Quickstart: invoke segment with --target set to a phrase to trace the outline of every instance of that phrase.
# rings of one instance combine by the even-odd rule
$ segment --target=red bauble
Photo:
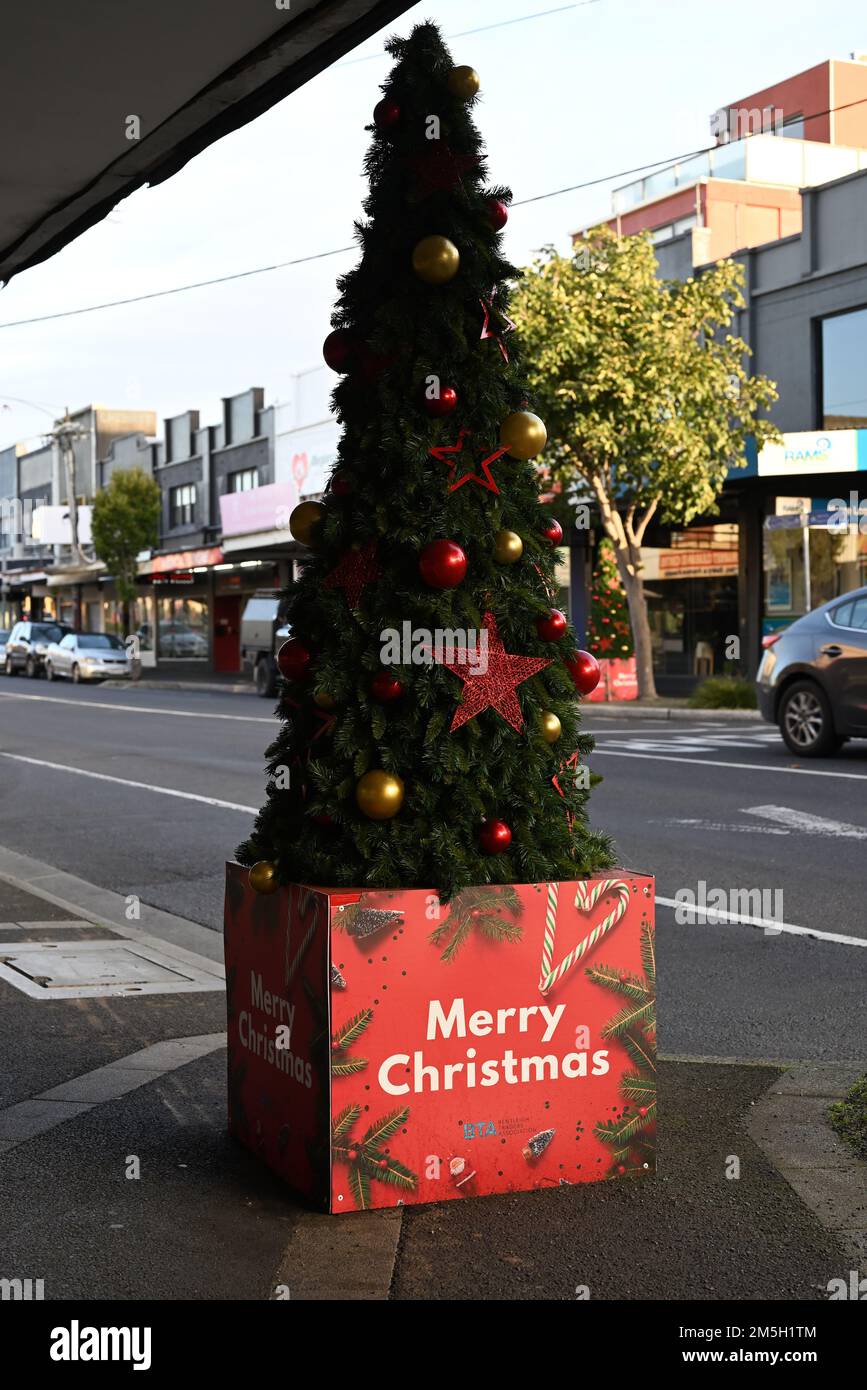
[[[332,817],[326,813],[320,813],[312,816],[313,823],[326,828],[334,826],[334,822]]]
[[[579,650],[576,655],[564,663],[572,679],[573,683],[580,694],[586,695],[592,692],[598,684],[601,674],[599,663],[593,655],[587,651]]]
[[[357,360],[359,375],[365,383],[371,385],[376,383],[384,371],[391,363],[392,359],[374,351],[366,344],[362,344],[358,351]]]
[[[485,820],[482,824],[479,836],[480,847],[485,854],[492,855],[501,853],[507,850],[511,844],[512,834],[510,827],[503,820]]]
[[[289,681],[300,682],[307,680],[310,674],[311,652],[298,638],[292,638],[282,645],[277,654],[277,665],[282,676]]]
[[[424,401],[424,406],[427,414],[432,417],[439,418],[449,415],[457,406],[458,398],[456,390],[451,387],[443,387],[438,396],[432,398],[425,396]]]
[[[648,1108],[644,1106],[640,1106],[638,1110],[639,1116],[643,1118],[647,1116],[648,1112]]]
[[[327,336],[323,344],[323,356],[326,363],[334,372],[343,373],[348,371],[357,346],[356,340],[353,334],[347,329],[336,329]]]
[[[559,546],[563,540],[563,530],[561,524],[554,518],[552,517],[547,519],[542,528],[541,534],[551,547]]]
[[[453,541],[442,539],[430,543],[424,547],[419,558],[419,571],[423,580],[429,587],[441,589],[455,588],[461,583],[467,573],[467,556],[461,547]]]
[[[329,487],[332,494],[338,497],[346,497],[352,493],[354,486],[352,475],[346,469],[337,469],[332,474],[330,480]]]
[[[401,109],[398,103],[390,98],[384,97],[375,105],[373,113],[373,120],[380,133],[385,134],[392,132],[399,122],[401,114]]]
[[[388,671],[381,671],[373,678],[370,688],[372,697],[382,703],[392,703],[400,699],[404,693],[404,688],[400,681]]]
[[[497,231],[501,230],[506,224],[508,220],[508,206],[502,201],[495,198],[491,198],[487,200],[487,207],[489,219],[493,228]]]
[[[539,637],[545,641],[557,641],[565,635],[568,625],[566,617],[560,610],[552,609],[547,616],[537,619],[536,627]]]

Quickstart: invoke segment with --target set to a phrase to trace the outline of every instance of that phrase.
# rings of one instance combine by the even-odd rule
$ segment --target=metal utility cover
[[[61,999],[149,994],[168,994],[219,990],[225,986],[218,976],[187,962],[176,959],[152,946],[130,941],[103,941],[44,942],[0,945],[0,977],[33,999]]]

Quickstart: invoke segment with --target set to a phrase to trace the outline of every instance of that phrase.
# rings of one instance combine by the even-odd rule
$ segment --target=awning
[[[0,125],[7,134],[0,152],[0,281],[51,256],[107,214],[138,187],[163,182],[216,140],[256,118],[409,8],[409,0],[279,0],[257,5],[231,0],[154,0],[138,5],[91,0],[12,0],[4,7],[2,41],[7,60],[0,90]]]
[[[222,562],[223,552],[222,547],[209,547],[158,555],[138,565],[137,573],[139,577],[144,577],[178,571],[187,571],[196,568],[209,568]]]

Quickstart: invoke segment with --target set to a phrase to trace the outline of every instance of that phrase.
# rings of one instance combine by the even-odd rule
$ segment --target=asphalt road
[[[592,764],[606,779],[592,797],[592,819],[615,836],[623,865],[655,873],[660,897],[722,889],[732,921],[676,923],[674,908],[659,904],[660,1044],[663,1053],[719,1057],[858,1060],[867,1057],[867,948],[834,937],[867,940],[867,742],[849,744],[838,758],[797,764],[768,726],[734,720],[692,723],[608,719],[589,707],[586,722],[599,738]],[[86,688],[0,678],[0,843],[96,883],[217,929],[221,921],[223,861],[247,832],[264,789],[264,752],[274,726],[269,704],[252,696]],[[775,916],[780,931],[740,920]]]

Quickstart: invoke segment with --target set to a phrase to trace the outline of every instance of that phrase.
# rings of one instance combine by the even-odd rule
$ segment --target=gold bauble
[[[329,692],[325,690],[316,690],[313,695],[314,703],[320,708],[326,711],[331,711],[337,708],[338,702],[336,698]]]
[[[536,415],[527,411],[518,411],[510,414],[502,422],[500,430],[500,443],[507,448],[508,452],[513,458],[524,460],[532,459],[543,450],[547,441],[547,432],[544,422]]]
[[[495,561],[500,564],[514,564],[521,558],[523,551],[523,542],[521,536],[512,531],[504,529],[497,532],[494,539],[494,548],[493,552]]]
[[[449,75],[448,87],[451,94],[465,101],[471,100],[478,92],[480,88],[480,81],[479,74],[471,67],[467,65],[453,67]]]
[[[551,744],[555,742],[560,738],[562,731],[562,727],[560,719],[551,711],[542,711],[539,717],[539,724],[543,740],[547,743]]]
[[[460,255],[457,247],[448,238],[438,235],[432,235],[424,238],[416,244],[412,254],[412,265],[417,276],[426,283],[439,285],[449,282],[457,273],[460,263]]]
[[[400,777],[376,769],[363,775],[356,786],[356,801],[361,811],[371,819],[380,820],[390,819],[400,811],[404,797],[404,784]]]
[[[279,887],[277,876],[276,866],[272,861],[262,860],[254,864],[249,871],[249,882],[254,891],[263,895],[268,895],[277,891]]]
[[[317,537],[316,533],[325,517],[326,509],[322,504],[312,501],[307,501],[301,503],[294,508],[289,519],[289,530],[294,539],[306,546],[313,546],[316,542]]]

